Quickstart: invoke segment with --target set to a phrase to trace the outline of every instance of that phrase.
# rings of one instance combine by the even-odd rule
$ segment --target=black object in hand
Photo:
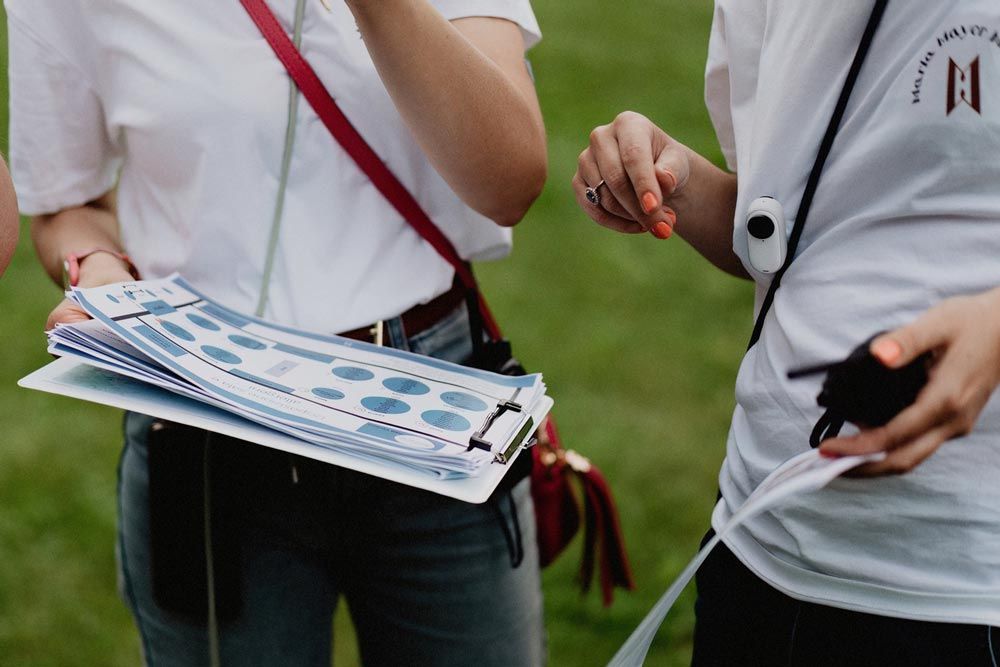
[[[835,436],[845,421],[866,427],[882,426],[914,402],[928,379],[929,353],[922,355],[907,365],[898,369],[887,368],[869,352],[870,344],[880,333],[867,340],[852,351],[845,360],[793,370],[788,373],[789,380],[824,372],[827,374],[816,402],[827,409],[813,433],[813,447],[829,437]]]

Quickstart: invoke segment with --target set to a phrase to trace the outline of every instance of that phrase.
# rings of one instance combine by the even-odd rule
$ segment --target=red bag
[[[550,417],[540,426],[539,443],[532,450],[531,486],[535,509],[540,561],[543,567],[552,562],[565,548],[579,529],[580,509],[570,480],[576,476],[583,488],[585,515],[584,550],[580,573],[583,591],[589,590],[596,557],[600,559],[602,592],[605,605],[611,604],[614,586],[633,590],[634,584],[626,556],[616,508],[608,486],[600,472],[584,457],[562,448],[554,423]],[[462,259],[450,241],[433,222],[414,198],[347,119],[312,68],[292,42],[264,0],[239,0],[299,89],[331,134],[405,220],[452,266],[465,287],[476,293],[483,327],[493,341],[503,342],[500,330],[479,290],[470,266]]]
[[[614,587],[633,591],[635,587],[625,548],[617,510],[609,487],[601,472],[588,459],[574,451],[563,449],[554,420],[548,419],[542,425],[538,444],[532,449],[533,463],[531,474],[531,486],[535,509],[540,563],[543,568],[551,563],[565,548],[579,529],[580,517],[579,503],[571,480],[575,475],[583,491],[585,513],[584,549],[580,571],[580,581],[584,593],[590,589],[595,563],[599,558],[602,599],[605,606],[612,604]]]

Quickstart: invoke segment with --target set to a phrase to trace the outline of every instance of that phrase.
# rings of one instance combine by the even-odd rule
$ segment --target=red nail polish
[[[651,192],[648,192],[643,195],[641,199],[643,210],[647,215],[653,212],[657,207],[657,200],[655,195]]]
[[[842,455],[838,453],[822,449],[820,449],[820,454],[823,458],[834,459],[839,459]]]
[[[656,238],[664,240],[669,239],[672,234],[672,227],[666,222],[661,221],[655,224],[650,231]]]

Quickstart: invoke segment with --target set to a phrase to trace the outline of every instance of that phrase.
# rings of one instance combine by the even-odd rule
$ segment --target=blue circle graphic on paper
[[[385,397],[370,396],[362,399],[361,404],[368,409],[383,414],[402,414],[410,410],[410,406],[406,403],[397,399]]]
[[[210,320],[197,314],[189,313],[186,317],[194,324],[204,329],[212,331],[219,331],[220,328],[217,324]]]
[[[334,375],[343,379],[354,381],[364,381],[372,379],[375,375],[370,371],[362,368],[345,366],[332,369]]]
[[[111,301],[116,304],[120,303],[120,300],[114,296],[110,294],[106,294],[107,298]]]
[[[483,411],[487,409],[488,405],[483,401],[477,397],[462,392],[452,391],[441,394],[441,400],[452,407],[474,411]]]
[[[430,389],[427,385],[414,379],[399,377],[387,378],[382,385],[393,392],[410,395],[421,395],[429,393]]]
[[[312,389],[312,393],[318,397],[330,400],[339,400],[344,398],[345,394],[335,389],[323,387],[319,387]]]
[[[421,418],[430,425],[446,430],[453,431],[463,431],[468,429],[472,426],[468,419],[458,414],[450,412],[438,410],[430,410],[422,413]]]
[[[166,320],[161,320],[160,322],[164,329],[171,334],[176,337],[189,342],[195,340],[195,336],[185,329],[174,323]]]
[[[242,359],[236,355],[226,350],[216,347],[208,345],[205,345],[200,348],[205,354],[221,362],[229,364],[238,364],[242,363]]]
[[[263,342],[249,337],[236,334],[233,334],[227,337],[233,343],[242,347],[253,350],[261,350],[267,347]]]

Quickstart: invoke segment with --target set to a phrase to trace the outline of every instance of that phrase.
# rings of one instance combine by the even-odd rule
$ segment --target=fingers
[[[642,117],[631,112],[625,112],[617,117],[613,124],[618,150],[627,180],[630,195],[636,198],[641,214],[652,215],[662,206],[663,196],[655,169],[651,124],[641,122]]]
[[[623,112],[610,124],[598,127],[590,134],[590,146],[581,156],[579,172],[584,183],[590,187],[604,182],[601,206],[617,217],[634,220],[647,230],[653,230],[660,224],[659,230],[671,229],[676,216],[663,208],[664,195],[656,170],[654,161],[661,148],[665,135],[646,118],[633,112]]]
[[[971,432],[982,410],[1000,382],[1000,348],[997,344],[1000,321],[996,316],[1000,291],[992,290],[981,294],[946,299],[912,323],[876,338],[870,348],[873,355],[890,368],[902,367],[927,352],[935,352],[929,382],[919,394],[915,403],[901,412],[886,425],[853,436],[833,439],[821,444],[821,454],[837,456],[886,451],[888,456],[882,461],[866,465],[856,470],[854,474],[867,475],[900,474],[916,467],[946,441]]]
[[[889,452],[885,459],[860,466],[850,471],[850,476],[869,477],[893,474],[902,474],[912,470],[934,453],[943,443],[956,435],[951,424],[945,424],[932,429],[906,445],[897,448]]]
[[[650,229],[659,222],[667,222],[666,218],[659,210],[659,184],[656,185],[656,194],[650,191],[640,192],[632,181],[626,167],[626,161],[633,170],[654,175],[652,153],[649,136],[645,138],[645,146],[639,143],[635,131],[627,144],[620,143],[615,126],[606,126],[591,133],[591,151],[597,163],[601,179],[605,182],[605,186],[633,220],[637,222],[645,229]],[[645,198],[646,204],[640,203],[640,198]],[[648,205],[650,213],[643,208]]]
[[[645,229],[633,220],[613,214],[604,208],[613,198],[610,194],[602,193],[601,206],[595,206],[587,199],[584,193],[588,186],[578,172],[573,179],[573,189],[579,206],[590,218],[602,226],[621,233],[632,234],[644,233]],[[625,211],[619,207],[621,211],[627,215]]]
[[[859,468],[855,473],[862,475],[898,474],[910,470],[921,462],[947,440],[970,432],[995,385],[983,375],[982,370],[972,355],[950,339],[937,345],[930,328],[917,336],[928,334],[923,338],[903,339],[917,349],[933,349],[942,345],[950,346],[938,361],[929,383],[918,396],[916,401],[884,426],[864,431],[854,436],[832,439],[824,443],[820,449],[823,454],[833,456],[865,454],[880,451],[888,451],[888,457],[883,461]]]
[[[947,308],[935,307],[910,324],[880,336],[873,340],[869,349],[874,356],[885,366],[891,368],[899,368],[905,366],[925,352],[934,350],[945,344],[953,333],[952,323],[947,314]]]
[[[655,166],[655,173],[661,188],[663,199],[667,199],[685,186],[690,175],[690,162],[682,146],[674,142],[670,141],[660,152],[656,159]]]
[[[58,324],[69,324],[86,321],[91,319],[87,313],[75,303],[65,298],[50,314],[47,319],[45,327],[46,331],[50,330]]]
[[[633,219],[629,213],[617,200],[606,184],[599,187],[600,205],[596,206],[585,197],[585,191],[590,187],[597,187],[602,181],[601,173],[592,150],[588,147],[578,156],[578,171],[573,180],[573,188],[579,201],[582,197],[589,207],[601,208],[615,216],[629,220]]]
[[[841,456],[860,455],[896,449],[917,438],[923,433],[940,426],[949,419],[950,414],[945,401],[934,395],[926,395],[928,386],[915,403],[901,412],[893,419],[883,426],[863,431],[856,435],[831,439],[823,443],[820,448],[822,454],[830,456]]]

